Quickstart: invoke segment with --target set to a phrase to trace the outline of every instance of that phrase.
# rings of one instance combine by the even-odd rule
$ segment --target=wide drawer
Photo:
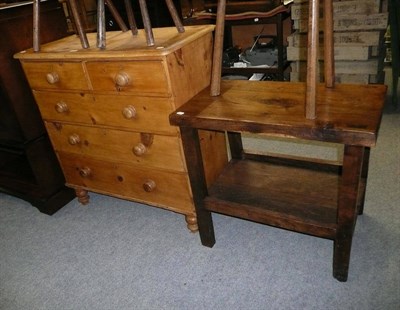
[[[173,111],[171,102],[169,98],[149,97],[114,95],[98,95],[94,96],[89,93],[45,92],[35,90],[34,94],[40,110],[43,119],[67,122],[90,124],[94,125],[118,127],[135,130],[149,131],[158,133],[173,134],[177,133],[178,127],[169,125],[168,115]]]
[[[81,63],[79,62],[30,62],[22,61],[23,68],[32,89],[45,89],[68,90],[87,90],[90,88]]]
[[[154,96],[170,96],[171,92],[170,87],[165,69],[161,61],[140,61],[118,62],[105,62],[87,62],[86,65],[90,78],[93,90],[98,91],[114,91],[122,93],[129,93],[144,94]]]
[[[95,157],[108,160],[142,164],[148,166],[177,171],[185,171],[179,138],[175,136],[170,136],[156,135],[149,133],[142,133],[94,127],[72,125],[49,122],[45,122],[46,127],[55,151],[74,153],[80,155]]]
[[[59,153],[58,155],[67,181],[67,185],[75,187],[80,187],[97,192],[154,205],[163,207],[178,212],[186,214],[192,214],[194,209],[186,173],[175,173],[152,169],[145,168],[139,165],[129,165],[87,158],[70,154]]]

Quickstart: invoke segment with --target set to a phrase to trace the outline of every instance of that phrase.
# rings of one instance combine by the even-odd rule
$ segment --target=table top
[[[88,33],[87,36],[90,48],[86,49],[82,48],[80,40],[77,35],[72,35],[64,38],[41,46],[40,52],[34,52],[32,48],[15,54],[15,58],[26,60],[51,60],[98,59],[142,59],[160,57],[167,55],[176,51],[191,42],[213,31],[215,27],[214,25],[201,25],[197,26],[185,26],[185,32],[179,33],[175,27],[152,28],[155,42],[154,46],[147,46],[146,36],[143,29],[140,28],[137,35],[132,35],[131,31],[124,32],[120,31],[114,31],[106,32],[106,49],[100,49],[96,47],[97,33]]]
[[[310,120],[305,118],[305,83],[260,81],[234,81],[222,80],[221,85],[221,96],[211,97],[209,88],[204,90],[169,116],[171,124],[202,129],[240,132],[261,133],[267,135],[347,144],[352,145],[371,146],[375,145],[380,124],[386,95],[386,85],[356,85],[338,84],[333,88],[327,88],[322,83],[318,87],[316,119]]]

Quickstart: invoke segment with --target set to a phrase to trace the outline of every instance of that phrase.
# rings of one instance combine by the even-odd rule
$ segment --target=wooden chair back
[[[308,37],[307,78],[306,82],[305,117],[308,119],[316,119],[316,107],[317,85],[319,81],[318,76],[318,68],[319,32],[319,0],[309,0]],[[221,78],[223,45],[226,5],[226,0],[218,0],[213,58],[213,63],[210,96],[216,96],[220,95],[220,90]],[[333,41],[333,9],[332,0],[322,0],[324,3],[324,68],[324,78],[326,87],[334,87],[334,64]]]
[[[123,33],[129,30],[113,4],[112,0],[97,0],[97,47],[102,49],[106,49],[105,5],[107,6]],[[77,2],[78,0],[66,0],[71,11],[77,33],[81,42],[82,48],[86,49],[90,47],[81,19]],[[40,14],[40,0],[33,0],[33,49],[36,53],[40,51],[40,22],[39,18]],[[148,46],[153,46],[155,43],[150,20],[147,8],[146,0],[139,0],[139,4]],[[172,0],[165,0],[168,9],[174,23],[179,33],[185,32],[185,30],[178,13]],[[135,20],[132,7],[130,0],[124,0],[125,7],[128,17],[129,27],[133,35],[137,35],[138,31]]]

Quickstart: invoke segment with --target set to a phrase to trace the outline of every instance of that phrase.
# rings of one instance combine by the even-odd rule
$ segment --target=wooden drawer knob
[[[139,143],[132,149],[133,153],[137,156],[141,156],[147,152],[147,148],[143,143]]]
[[[90,177],[92,173],[90,168],[88,167],[84,167],[80,169],[79,168],[79,173],[81,177],[85,178]]]
[[[69,111],[68,105],[65,102],[61,101],[57,103],[56,102],[55,108],[58,113],[65,113]]]
[[[54,84],[60,81],[59,76],[57,72],[51,72],[46,75],[46,79],[49,84]]]
[[[69,136],[68,140],[69,144],[74,145],[76,145],[80,143],[81,142],[80,138],[78,134],[73,134]]]
[[[129,105],[123,109],[122,112],[123,116],[127,119],[132,119],[136,117],[136,110],[134,106],[130,105]]]
[[[155,190],[156,186],[156,185],[155,181],[151,180],[147,180],[143,185],[144,190],[147,192],[151,192]]]
[[[129,85],[130,82],[130,78],[128,74],[124,72],[121,72],[116,75],[115,80],[116,85],[117,85],[121,87]]]

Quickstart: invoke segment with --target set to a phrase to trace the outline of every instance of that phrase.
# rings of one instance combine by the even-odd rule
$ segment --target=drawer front
[[[139,165],[130,165],[113,163],[105,161],[87,158],[70,154],[58,154],[68,185],[83,187],[89,190],[114,196],[146,203],[153,205],[160,206],[180,213],[191,214],[194,212],[194,208],[191,197],[187,175],[183,173],[174,173],[153,169],[149,169]]]
[[[171,93],[166,72],[161,61],[132,61],[128,62],[87,62],[86,64],[92,86],[95,91],[112,91],[122,93],[128,93],[145,94],[153,96],[170,96]]]
[[[88,90],[89,88],[88,81],[86,77],[81,63],[77,62],[22,62],[23,68],[32,89],[45,89],[68,90]]]
[[[140,131],[170,134],[177,134],[178,128],[169,124],[169,114],[173,112],[171,99],[167,98],[126,96],[118,95],[96,95],[95,97],[88,93],[44,92],[35,90],[34,94],[42,116],[46,120],[53,120],[94,125],[118,127]]]
[[[115,160],[130,163],[142,164],[146,166],[178,171],[185,171],[180,145],[178,137],[157,135],[146,133],[141,133],[92,127],[71,125],[49,122],[45,122],[53,146],[56,151],[72,153],[99,158],[107,160]]]

